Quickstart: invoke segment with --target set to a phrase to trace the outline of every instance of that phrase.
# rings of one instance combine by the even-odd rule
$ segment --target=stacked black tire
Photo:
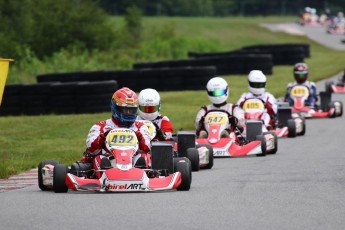
[[[87,81],[91,82],[98,81],[114,80],[118,82],[119,87],[128,87],[134,91],[139,93],[142,89],[149,88],[153,88],[159,91],[190,90],[203,90],[209,79],[217,75],[216,67],[212,66],[193,67],[187,66],[186,67],[174,68],[159,68],[151,69],[151,68],[127,70],[117,70],[99,71],[81,72],[46,74],[37,76],[37,81],[42,83],[56,81],[60,82],[81,81]]]
[[[67,83],[55,82],[50,82],[34,84],[20,84],[6,85],[0,109],[0,115],[29,115],[52,114],[72,114],[89,113],[106,112],[110,111],[110,99],[113,93],[118,89],[118,85],[116,81],[112,80],[111,81],[91,82],[71,82]]]
[[[260,69],[266,74],[272,74],[273,62],[272,55],[268,54],[252,54],[238,53],[240,54],[220,55],[213,55],[195,58],[194,59],[178,60],[163,61],[157,62],[137,63],[133,65],[134,69],[155,68],[180,68],[185,66],[200,67],[211,65],[216,67],[216,70],[219,75],[240,74],[247,74],[251,70],[256,69]]]
[[[206,53],[194,52],[189,52],[188,55],[191,58],[200,59],[198,58],[223,57],[241,55],[243,56],[248,55],[264,55],[264,54],[272,56],[273,65],[293,65],[299,62],[304,62],[304,58],[310,57],[310,49],[309,44],[297,43],[287,44],[273,44],[259,45],[247,46],[242,48],[238,50],[223,52],[210,52]],[[262,68],[257,69],[263,69],[268,66],[262,66]]]

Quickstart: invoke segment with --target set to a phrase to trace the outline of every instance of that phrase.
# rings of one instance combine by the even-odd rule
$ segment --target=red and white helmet
[[[206,85],[209,100],[214,104],[220,104],[225,103],[228,97],[228,85],[226,81],[223,78],[219,77],[214,77],[208,81],[207,86]]]
[[[140,117],[146,120],[150,120],[151,121],[155,119],[159,116],[160,106],[160,96],[158,92],[154,89],[149,88],[142,90],[139,94],[138,98],[139,102],[139,113]]]
[[[261,95],[265,93],[266,81],[266,77],[261,70],[251,70],[248,76],[248,84],[249,82],[248,88],[251,93],[255,95]]]
[[[128,88],[124,87],[116,91],[113,95],[111,99],[111,103],[110,104],[113,118],[123,127],[128,127],[132,125],[136,119],[138,108],[138,101],[137,96],[135,92]]]
[[[293,74],[294,72],[294,77],[297,83],[301,84],[305,82],[307,82],[306,81],[308,77],[308,68],[307,64],[303,63],[298,63],[294,65]]]

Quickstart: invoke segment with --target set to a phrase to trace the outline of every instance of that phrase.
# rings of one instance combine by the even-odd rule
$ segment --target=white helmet
[[[149,88],[142,90],[139,94],[138,98],[139,104],[139,113],[140,117],[146,120],[150,120],[151,121],[155,119],[159,116],[160,106],[160,96],[158,92],[154,89]]]
[[[206,85],[209,100],[214,104],[221,104],[225,102],[227,100],[228,96],[228,85],[226,81],[223,78],[219,77],[214,77],[208,81],[207,86]]]
[[[248,81],[249,83],[248,87],[250,92],[255,95],[260,95],[264,93],[265,93],[266,81],[266,77],[261,70],[253,70],[249,73],[248,77]]]

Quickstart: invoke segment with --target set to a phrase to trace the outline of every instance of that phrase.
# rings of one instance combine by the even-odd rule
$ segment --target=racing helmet
[[[251,70],[248,76],[248,88],[251,93],[255,95],[260,95],[265,93],[266,81],[266,77],[261,70]]]
[[[294,71],[294,77],[297,83],[302,84],[307,81],[308,75],[308,68],[307,64],[303,63],[298,63],[294,65],[293,73]]]
[[[110,104],[113,118],[118,122],[121,127],[130,127],[134,122],[136,120],[138,108],[138,101],[136,93],[130,89],[126,87],[123,87],[115,92],[112,97],[111,100]]]
[[[214,77],[208,81],[207,86],[206,85],[209,100],[214,104],[220,104],[225,103],[228,97],[228,85],[226,81],[223,78],[219,77]]]
[[[141,91],[138,96],[139,108],[139,113],[140,117],[146,120],[150,120],[151,121],[157,118],[159,114],[160,108],[160,96],[158,92],[154,89],[148,88]]]

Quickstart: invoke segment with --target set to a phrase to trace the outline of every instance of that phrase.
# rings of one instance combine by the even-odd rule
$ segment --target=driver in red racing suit
[[[116,91],[113,95],[110,103],[112,114],[112,118],[98,122],[92,126],[87,137],[86,142],[87,148],[82,159],[82,163],[93,162],[93,169],[98,170],[105,166],[103,165],[109,166],[111,161],[106,157],[107,153],[105,146],[105,140],[108,133],[111,129],[118,128],[127,128],[133,130],[136,134],[139,144],[139,149],[138,154],[135,155],[133,161],[135,166],[138,167],[147,168],[150,164],[150,136],[148,127],[136,119],[138,108],[138,101],[136,93],[130,89],[125,87]]]

